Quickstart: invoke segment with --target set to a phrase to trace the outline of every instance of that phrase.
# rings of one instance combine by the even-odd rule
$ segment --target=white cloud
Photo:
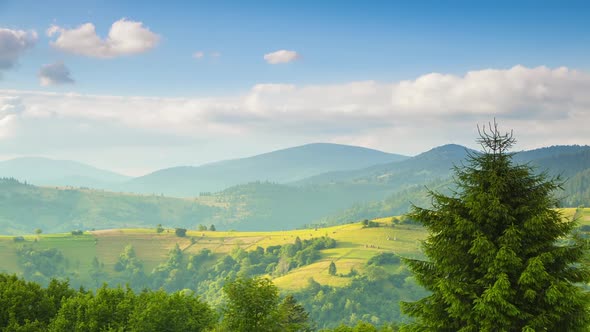
[[[209,57],[215,59],[215,58],[219,58],[221,55],[221,53],[217,51],[211,52],[207,55],[204,51],[197,51],[193,53],[192,57],[197,60],[203,59],[204,58],[208,56]]]
[[[472,71],[462,76],[429,73],[413,80],[391,83],[367,81],[328,85],[258,84],[245,93],[223,97],[195,98],[123,97],[17,91],[0,91],[0,96],[17,96],[22,109],[19,113],[19,139],[14,141],[14,150],[4,151],[6,144],[0,145],[0,153],[15,153],[20,143],[36,147],[40,144],[58,147],[93,145],[105,149],[115,146],[133,145],[136,151],[138,145],[154,149],[163,143],[162,151],[173,146],[188,146],[184,151],[203,151],[202,157],[213,150],[208,144],[222,140],[232,142],[217,148],[226,151],[263,150],[316,141],[326,141],[362,145],[394,152],[412,154],[443,144],[451,142],[475,147],[476,125],[497,118],[502,128],[514,129],[521,149],[556,144],[589,144],[590,133],[584,125],[590,117],[590,73],[563,68],[528,68],[517,66],[509,69]]]
[[[75,83],[71,76],[69,69],[65,66],[63,62],[55,62],[57,63],[47,64],[42,66],[39,72],[40,85],[44,86],[65,84]]]
[[[406,113],[419,113],[431,115],[503,115],[520,118],[562,118],[576,112],[586,112],[590,102],[590,95],[581,92],[582,87],[588,87],[590,80],[589,74],[561,67],[554,69],[544,67],[530,68],[516,66],[507,70],[488,69],[468,72],[464,77],[434,73],[422,76],[414,80],[401,82],[393,86],[392,107]]]
[[[14,127],[16,118],[23,110],[23,106],[20,99],[17,97],[10,96],[0,96],[0,139],[1,139],[13,136],[14,132]]]
[[[0,71],[9,69],[15,66],[19,58],[25,51],[34,46],[37,40],[37,33],[33,31],[28,32],[20,30],[13,30],[0,28]]]
[[[160,40],[160,36],[154,33],[144,26],[142,22],[130,21],[122,19],[113,23],[109,31],[108,36],[104,39],[97,35],[94,24],[90,23],[85,23],[74,29],[68,29],[54,25],[47,29],[47,35],[50,37],[58,36],[55,40],[51,42],[52,46],[65,52],[92,57],[103,58],[111,58],[119,56],[136,54],[145,52],[155,47]]]
[[[288,63],[296,60],[300,58],[300,56],[297,52],[288,50],[279,50],[274,52],[270,53],[264,55],[264,59],[267,63],[271,64],[275,64]]]
[[[21,102],[20,98],[8,95],[2,95],[0,98],[0,119],[9,116],[13,115],[18,114],[23,111],[23,106]]]

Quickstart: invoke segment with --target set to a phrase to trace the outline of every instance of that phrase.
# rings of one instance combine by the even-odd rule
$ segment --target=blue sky
[[[542,65],[553,67],[562,65],[587,70],[589,66],[590,37],[587,2],[537,1],[519,2],[437,1],[414,1],[410,2],[382,1],[367,2],[363,1],[181,1],[164,4],[154,1],[138,2],[106,1],[54,1],[44,4],[37,1],[3,1],[0,5],[0,21],[4,27],[39,31],[40,39],[34,50],[21,59],[18,69],[7,74],[0,84],[4,88],[38,89],[36,73],[41,64],[62,60],[70,69],[77,83],[75,90],[83,93],[178,96],[220,94],[248,89],[256,83],[277,81],[300,84],[317,84],[364,80],[388,81],[413,78],[432,71],[459,74],[469,70],[485,68],[506,68],[519,64],[531,67]],[[105,60],[74,56],[51,49],[43,32],[53,23],[72,28],[91,21],[101,36],[105,36],[112,23],[122,18],[142,22],[163,39],[156,48],[139,55]],[[261,58],[265,54],[278,49],[294,49],[303,56],[300,61],[285,66],[270,66]],[[191,56],[195,51],[220,52],[220,58],[196,61]],[[62,90],[73,90],[69,85]]]
[[[30,45],[10,59],[10,65],[0,66],[0,101],[12,109],[0,122],[0,137],[5,147],[0,149],[0,158],[31,154],[79,160],[131,173],[139,173],[176,164],[195,164],[321,140],[347,144],[355,144],[401,153],[414,154],[441,143],[472,144],[475,124],[496,117],[524,135],[522,149],[542,144],[589,143],[590,136],[566,128],[587,116],[585,94],[569,91],[571,86],[585,88],[590,70],[590,5],[583,1],[180,1],[163,2],[149,1],[0,1],[0,29],[29,33]],[[135,28],[146,32],[153,44],[132,52],[125,50],[91,54],[83,37],[58,43],[58,38],[90,22],[102,44],[114,23],[122,20],[138,24]],[[559,119],[563,134],[554,135],[554,141],[537,139],[548,135],[540,129],[530,130],[530,123],[537,123],[536,128],[549,128],[548,121]],[[496,97],[481,95],[486,83],[478,80],[496,79],[494,87],[515,85]],[[283,50],[294,53],[292,60],[272,65],[263,56]],[[403,146],[396,143],[415,129],[432,133]],[[461,109],[462,98],[473,103],[474,112]],[[170,153],[165,161],[150,157],[166,149]],[[135,154],[132,162],[123,163],[113,149],[121,155]],[[112,144],[101,144],[101,133],[114,138]],[[143,98],[139,103],[136,99],[105,100],[110,96]],[[90,98],[69,102],[72,94]],[[53,25],[57,31],[51,37],[45,32]],[[63,132],[78,132],[76,138],[64,136]],[[58,93],[43,101],[45,92]],[[81,112],[85,108],[92,109],[92,116]],[[80,146],[71,145],[72,140],[80,141]],[[489,75],[488,69],[500,71]]]

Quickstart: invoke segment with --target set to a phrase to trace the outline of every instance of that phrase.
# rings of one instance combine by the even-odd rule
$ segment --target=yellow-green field
[[[361,273],[365,262],[370,258],[381,252],[393,252],[405,257],[420,257],[420,241],[426,237],[426,233],[422,227],[410,225],[392,225],[391,218],[375,219],[381,226],[374,228],[364,228],[358,223],[341,225],[327,228],[271,232],[188,231],[186,237],[177,237],[172,229],[159,234],[153,229],[117,229],[88,232],[81,236],[75,236],[68,234],[27,235],[25,243],[44,248],[56,248],[61,250],[70,263],[70,267],[80,278],[86,278],[92,261],[96,257],[105,264],[106,271],[113,271],[113,267],[124,247],[130,244],[134,246],[137,256],[143,261],[147,272],[166,259],[169,250],[177,244],[187,254],[196,253],[205,247],[216,254],[226,254],[239,247],[248,251],[259,246],[265,248],[269,246],[293,243],[298,236],[302,240],[324,236],[329,236],[337,241],[337,247],[321,251],[321,259],[312,264],[292,270],[286,275],[274,279],[275,284],[284,290],[294,290],[306,286],[311,276],[319,283],[335,286],[344,286],[350,282],[350,278],[328,275],[328,267],[331,261],[335,262],[339,274],[346,274],[353,269]],[[16,249],[23,243],[15,243],[12,236],[0,236],[0,272],[22,272],[17,263]],[[590,208],[586,208],[578,216],[579,224],[590,224]],[[572,218],[576,209],[563,209],[564,216]]]

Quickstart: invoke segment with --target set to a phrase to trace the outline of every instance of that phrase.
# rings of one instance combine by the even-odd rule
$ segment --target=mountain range
[[[255,181],[266,181],[278,183],[286,183],[293,182],[322,173],[333,171],[351,170],[368,167],[373,165],[404,160],[410,157],[360,147],[325,143],[315,143],[276,151],[245,158],[218,162],[196,167],[187,166],[164,169],[131,180],[120,187],[122,191],[145,193],[162,193],[166,195],[185,197],[196,196],[203,192],[216,192],[237,185]]]
[[[450,144],[437,147],[413,157],[409,157],[356,147],[331,144],[311,144],[246,158],[224,161],[196,167],[178,167],[162,170],[134,179],[71,162],[36,159],[20,159],[0,163],[0,177],[15,178],[30,185],[11,180],[0,181],[0,226],[11,233],[29,232],[37,226],[62,231],[77,228],[104,228],[119,225],[153,226],[158,223],[193,228],[200,224],[214,224],[220,229],[253,230],[281,230],[322,223],[332,224],[405,213],[411,204],[428,205],[427,188],[445,192],[451,188],[451,178],[453,166],[462,164],[470,154],[477,153],[462,146]],[[540,172],[546,171],[551,175],[561,175],[565,182],[564,191],[557,194],[565,206],[590,205],[590,146],[553,146],[545,148],[518,152],[513,156],[516,163],[527,163]],[[102,190],[78,189],[64,186],[76,186],[74,179],[85,179],[83,187],[89,187],[90,182],[102,184],[102,188],[126,193],[106,192]],[[29,184],[57,186],[61,188],[37,187]],[[38,166],[27,166],[27,162]],[[174,196],[187,198],[162,197]]]

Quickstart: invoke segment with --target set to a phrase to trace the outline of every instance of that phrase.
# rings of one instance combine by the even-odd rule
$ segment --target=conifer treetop
[[[498,130],[498,125],[494,118],[493,124],[489,122],[487,128],[484,124],[481,128],[478,124],[477,126],[479,137],[476,141],[479,143],[485,153],[496,155],[506,153],[516,142],[512,130],[503,134]]]

